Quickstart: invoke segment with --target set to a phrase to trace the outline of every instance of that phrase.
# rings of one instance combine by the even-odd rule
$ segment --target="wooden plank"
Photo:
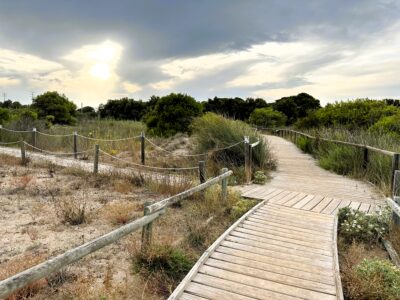
[[[231,264],[229,264],[230,270],[226,268],[222,269],[219,267],[228,265],[225,262],[216,267],[212,266],[203,266],[200,270],[201,273],[215,277],[232,281],[264,289],[270,291],[298,297],[306,299],[320,300],[322,296],[327,299],[336,299],[335,294],[337,290],[331,288],[330,293],[324,292],[319,292],[302,288],[298,286],[289,285],[288,279],[281,276],[276,276],[276,274],[270,274],[269,278],[265,278],[266,272],[260,272],[260,270],[248,268]],[[284,284],[277,282],[277,278],[283,280]]]
[[[312,208],[314,208],[317,204],[318,206],[318,203],[322,201],[324,197],[322,196],[317,196],[319,195],[315,196],[312,200],[307,203],[302,207],[301,208],[301,209],[306,210],[312,210]]]
[[[360,211],[366,213],[369,211],[370,205],[370,204],[365,203],[361,203],[360,207],[357,209]]]
[[[301,208],[309,202],[315,197],[314,195],[310,195],[304,198],[293,206],[293,208],[299,208],[299,209]]]
[[[261,299],[266,300],[273,299],[280,300],[278,299],[286,300],[301,299],[301,298],[290,296],[284,294],[271,291],[265,289],[247,285],[242,283],[224,279],[199,273],[193,280],[195,282],[212,287],[232,292],[240,295],[257,299]],[[212,299],[218,299],[217,297]]]
[[[299,192],[292,192],[290,193],[286,196],[276,201],[272,201],[272,203],[278,204],[282,204],[294,198],[299,195]]]
[[[263,248],[257,246],[257,244],[250,242],[246,240],[238,241],[239,240],[233,241],[226,240],[221,243],[222,246],[230,247],[236,249],[242,250],[275,258],[287,260],[291,262],[297,262],[306,264],[331,270],[332,266],[332,261],[328,261],[318,260],[307,257],[290,254],[285,253],[282,251],[276,251]]]
[[[249,230],[245,228],[239,227],[231,234],[238,232],[255,236],[255,238],[259,239],[264,238],[266,241],[275,240],[306,246],[311,248],[315,248],[321,250],[329,250],[329,254],[331,249],[332,245],[331,241],[320,240],[313,238],[308,238],[301,235],[287,234],[277,233],[273,231],[269,232],[259,232],[255,230]]]
[[[278,214],[283,216],[301,218],[306,218],[314,220],[315,222],[326,223],[332,223],[333,225],[333,219],[331,216],[323,215],[310,211],[304,211],[299,209],[295,209],[295,211],[290,210],[288,210],[292,208],[282,206],[280,207],[275,207],[271,205],[267,205],[267,206],[260,207],[255,213],[269,213]]]
[[[328,231],[332,229],[333,225],[320,223],[316,222],[312,222],[310,219],[302,221],[298,219],[290,218],[284,217],[286,216],[277,215],[270,213],[262,214],[254,213],[247,219],[252,220],[254,220],[260,222],[262,222],[266,220],[271,220],[284,222],[288,224],[289,225],[296,226],[304,228],[312,228],[317,227],[319,231],[321,229],[327,231]],[[310,222],[306,221],[310,220]]]
[[[317,204],[311,211],[318,212],[318,213],[320,212],[328,206],[334,199],[332,198],[325,197],[322,201]]]
[[[201,297],[187,293],[183,293],[180,299],[183,300],[208,300],[205,298]]]
[[[360,208],[361,203],[359,202],[352,201],[349,206],[350,208],[354,210],[358,210],[359,206]]]
[[[254,300],[254,298],[247,297],[239,294],[233,293],[229,291],[218,288],[215,288],[207,285],[201,284],[194,282],[192,282],[188,284],[186,291],[187,292],[188,292],[201,297],[205,297],[206,299],[233,300]]]
[[[296,197],[282,204],[289,207],[291,207],[306,197],[307,197],[307,194],[303,193],[299,193]]]
[[[311,249],[309,247],[293,244],[289,248],[287,243],[279,241],[275,241],[274,243],[269,243],[264,239],[259,239],[249,238],[248,235],[241,235],[237,234],[235,235],[231,235],[226,238],[226,241],[230,241],[263,249],[271,251],[279,252],[288,256],[296,256],[304,258],[317,259],[315,260],[325,261],[330,263],[332,261],[332,257],[331,253],[322,253],[324,254],[314,252],[315,248]]]
[[[341,202],[341,200],[337,199],[333,199],[326,208],[325,207],[322,211],[323,214],[332,214],[337,208]]]
[[[216,253],[222,253],[230,255],[237,257],[248,259],[257,262],[263,263],[280,268],[292,269],[297,271],[308,272],[312,276],[314,281],[320,282],[328,284],[334,284],[334,278],[331,269],[315,266],[300,262],[293,261],[283,258],[283,259],[266,256],[262,254],[247,251],[245,247],[245,249],[240,249],[244,247],[240,246],[236,247],[229,247],[221,245],[216,251]]]
[[[235,271],[238,267],[242,266],[262,271],[266,275],[259,275],[259,277],[272,279],[274,275],[277,281],[282,282],[286,280],[281,277],[287,278],[289,284],[298,285],[321,291],[327,291],[329,294],[332,289],[335,289],[333,278],[325,277],[319,274],[312,273],[307,270],[298,270],[290,268],[291,267],[278,266],[271,264],[253,260],[218,252],[214,252],[211,257],[205,264],[210,265],[223,269],[226,268]],[[226,266],[221,265],[222,262],[227,262]]]
[[[264,225],[261,227],[254,226],[247,224],[245,222],[239,226],[236,230],[242,229],[250,231],[255,235],[260,234],[265,234],[263,233],[294,239],[302,240],[311,242],[322,243],[327,243],[331,242],[331,238],[323,235],[314,235],[314,234],[280,227],[271,225]]]

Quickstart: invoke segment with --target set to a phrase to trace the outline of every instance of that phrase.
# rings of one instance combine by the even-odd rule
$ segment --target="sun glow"
[[[103,80],[107,80],[110,76],[110,68],[108,64],[104,63],[96,63],[91,67],[90,72],[91,76]]]

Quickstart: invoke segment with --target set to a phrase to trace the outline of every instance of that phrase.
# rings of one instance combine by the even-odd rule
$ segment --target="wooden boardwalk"
[[[343,299],[337,256],[336,236],[337,220],[335,214],[339,207],[348,206],[368,212],[374,210],[377,204],[383,201],[383,197],[375,192],[372,186],[322,170],[310,156],[302,153],[292,144],[278,137],[267,136],[268,140],[278,160],[278,170],[272,174],[272,180],[265,185],[249,185],[242,189],[243,196],[262,200],[259,204],[247,213],[226,231],[203,255],[170,297],[169,299],[201,300],[206,299],[323,299]]]

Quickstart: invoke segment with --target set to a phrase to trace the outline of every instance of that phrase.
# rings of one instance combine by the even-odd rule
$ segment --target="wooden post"
[[[22,165],[26,165],[26,153],[25,142],[21,139],[20,143],[21,151],[21,161]]]
[[[227,177],[221,180],[221,199],[224,203],[226,201],[227,195],[227,189],[228,179]],[[220,174],[222,174],[228,172],[228,170],[227,168],[223,168],[222,170],[221,168]]]
[[[206,181],[205,166],[205,161],[199,161],[199,177],[200,183],[204,183]]]
[[[94,162],[94,168],[93,170],[94,174],[97,174],[98,172],[99,154],[99,145],[95,145],[95,149]]]
[[[398,204],[400,204],[400,196],[399,198],[400,192],[400,172],[399,170],[395,170],[394,174],[393,183],[392,195],[393,201],[394,201]],[[393,211],[392,216],[393,221],[397,226],[400,225],[400,217],[394,212]]]
[[[399,162],[399,158],[400,154],[399,153],[395,153],[394,155],[393,153],[392,163],[391,180],[391,184],[390,186],[393,191],[394,188],[394,183],[395,171],[398,170]]]
[[[32,131],[32,145],[35,147],[37,147],[37,145],[36,138],[37,140],[36,132],[36,128],[33,128]],[[35,149],[32,150],[35,151]]]
[[[248,146],[249,150],[248,148],[249,162],[249,181],[251,181],[252,173],[252,147],[250,143]]]
[[[251,176],[250,172],[250,168],[249,151],[249,136],[245,136],[244,139],[244,146],[245,150],[244,154],[245,164],[245,177],[246,183],[249,183],[251,179],[250,176]]]
[[[369,156],[368,149],[369,148],[365,147],[363,149],[363,169],[366,171],[368,167],[369,160]]]
[[[73,147],[74,157],[76,160],[78,156],[77,155],[78,150],[77,149],[77,134],[76,130],[73,134]]]
[[[143,132],[141,132],[141,161],[142,165],[145,165],[145,133]]]
[[[151,222],[142,227],[142,239],[141,250],[144,251],[148,249],[152,242],[152,222]],[[152,201],[146,201],[144,204],[144,214],[145,216],[150,214],[148,210],[146,208],[152,204]]]

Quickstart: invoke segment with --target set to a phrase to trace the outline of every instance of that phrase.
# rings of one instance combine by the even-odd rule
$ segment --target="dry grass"
[[[143,205],[135,203],[125,201],[123,202],[115,202],[108,205],[104,207],[104,216],[111,224],[118,225],[126,224],[127,223],[136,217],[140,216],[143,209]]]
[[[28,253],[16,258],[2,264],[0,270],[0,280],[5,279],[37,264],[44,260],[44,255],[39,254],[35,253]],[[20,300],[32,297],[39,292],[39,291],[47,286],[47,279],[41,279],[27,285],[8,296],[5,300]]]
[[[193,182],[192,178],[183,176],[173,175],[164,176],[158,180],[150,180],[146,183],[146,187],[150,190],[156,193],[163,195],[169,196],[177,194],[193,187]]]
[[[400,253],[400,225],[395,225],[397,224],[392,223],[389,233],[389,239],[397,252],[398,253]]]
[[[9,166],[13,166],[20,165],[21,163],[21,159],[17,157],[4,154],[0,154],[0,164],[4,166],[5,165]]]
[[[72,197],[63,197],[65,198],[58,199],[54,201],[54,206],[57,217],[61,220],[62,223],[67,223],[71,225],[79,225],[83,223],[88,222],[88,218],[86,208],[86,199],[79,199]]]

